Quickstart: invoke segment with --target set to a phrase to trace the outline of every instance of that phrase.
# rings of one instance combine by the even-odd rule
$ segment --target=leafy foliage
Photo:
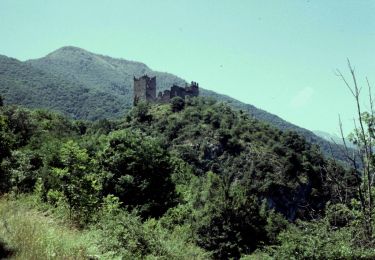
[[[30,110],[6,105],[0,108],[1,166],[1,191],[20,197],[24,193],[31,193],[36,202],[32,206],[43,214],[50,214],[85,232],[90,232],[98,255],[110,258],[237,259],[243,256],[288,257],[327,258],[360,256],[361,247],[347,237],[356,237],[354,231],[364,232],[361,228],[361,213],[355,189],[347,189],[356,181],[351,178],[350,171],[331,160],[326,160],[316,147],[294,132],[283,132],[231,108],[226,104],[205,98],[190,98],[163,105],[140,103],[121,120],[102,120],[94,122],[74,121],[53,113],[41,110]],[[337,251],[328,252],[328,245],[331,240],[338,245]],[[6,240],[9,245],[17,244],[10,240]],[[363,255],[371,256],[371,249]],[[317,252],[315,246],[323,251]]]
[[[98,197],[101,187],[100,178],[95,174],[94,161],[90,160],[86,150],[79,147],[78,144],[73,141],[69,141],[63,145],[60,151],[60,167],[52,168],[52,174],[55,175],[59,183],[60,184],[53,189],[59,191],[66,197],[70,213],[70,218],[72,218],[72,212],[76,213],[76,215],[81,215],[79,219],[84,220],[89,219],[92,210],[98,202]]]
[[[92,120],[110,118],[119,118],[131,109],[133,100],[133,76],[140,76],[146,74],[157,77],[158,90],[168,89],[174,84],[184,86],[185,80],[171,74],[154,71],[142,63],[95,54],[79,48],[68,46],[57,50],[40,59],[30,60],[23,63],[0,55],[0,94],[4,95],[7,104],[18,104],[33,108],[46,108],[64,113],[76,119],[85,119]],[[326,155],[345,161],[345,156],[340,147],[329,142],[307,130],[292,124],[272,114],[224,95],[200,88],[200,94],[205,97],[210,97],[228,103],[231,107],[238,109],[283,131],[294,131],[302,135],[310,142],[318,145]]]
[[[160,216],[170,207],[174,205],[176,196],[174,185],[172,182],[171,177],[173,170],[170,164],[170,157],[166,151],[162,149],[156,140],[142,135],[142,134],[125,130],[112,132],[108,137],[108,141],[101,155],[101,161],[104,171],[108,172],[105,177],[103,190],[104,194],[113,194],[118,197],[123,204],[133,208],[137,206],[140,214],[145,217],[151,216],[156,217]]]

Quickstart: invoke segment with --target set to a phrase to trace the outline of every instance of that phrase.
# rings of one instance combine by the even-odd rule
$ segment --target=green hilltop
[[[110,57],[92,53],[76,47],[63,47],[42,58],[21,62],[4,56],[0,57],[0,94],[3,95],[7,104],[17,104],[32,108],[46,108],[61,112],[76,119],[94,120],[108,118],[119,118],[131,109],[133,100],[133,77],[145,74],[157,77],[157,84],[158,90],[170,89],[171,84],[184,85],[186,81],[170,73],[153,71],[143,63]],[[207,97],[212,97],[220,101],[225,101],[233,107],[241,110],[284,131],[288,130],[295,131],[304,136],[309,142],[319,145],[325,155],[333,156],[340,160],[344,160],[342,149],[326,140],[317,136],[312,132],[292,124],[277,116],[255,107],[241,102],[225,95],[201,88],[200,95]]]
[[[351,238],[357,231],[355,205],[351,212],[347,205],[356,201],[355,180],[350,171],[323,156],[316,147],[294,132],[283,132],[225,104],[210,98],[199,97],[187,99],[174,98],[170,104],[158,105],[140,103],[119,120],[77,121],[43,110],[31,110],[14,106],[0,106],[0,192],[7,195],[0,198],[0,226],[0,246],[0,250],[21,259],[40,258],[159,259],[224,259],[246,257],[250,259],[282,259],[293,257],[299,259],[302,251],[306,257],[339,258],[374,257],[373,250],[356,243]],[[319,253],[313,250],[319,244]],[[336,215],[335,206],[341,210]]]

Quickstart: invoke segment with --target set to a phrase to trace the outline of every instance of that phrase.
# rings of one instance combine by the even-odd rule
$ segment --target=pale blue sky
[[[273,1],[229,0],[203,1],[155,0],[109,1],[0,0],[0,53],[23,60],[40,57],[62,46],[71,45],[106,55],[144,62],[153,69],[170,72],[186,79],[199,82],[201,86],[233,97],[273,113],[293,123],[312,130],[318,129],[329,132],[337,132],[337,114],[341,114],[348,130],[353,114],[353,101],[344,85],[334,74],[336,67],[347,73],[346,60],[348,56],[357,69],[359,79],[362,84],[366,75],[375,86],[375,1],[357,0],[287,0]]]

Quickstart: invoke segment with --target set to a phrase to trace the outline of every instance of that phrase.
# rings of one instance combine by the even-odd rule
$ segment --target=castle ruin
[[[147,75],[143,76],[138,78],[134,77],[134,104],[136,104],[140,101],[152,102],[161,103],[169,103],[172,98],[176,97],[180,97],[184,99],[187,95],[188,96],[194,97],[199,95],[199,87],[198,83],[192,81],[190,85],[186,84],[185,88],[177,85],[173,84],[170,90],[164,90],[163,92],[159,92],[156,96],[156,77],[150,77]]]

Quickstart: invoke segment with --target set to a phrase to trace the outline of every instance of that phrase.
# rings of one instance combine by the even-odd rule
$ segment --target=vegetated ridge
[[[332,160],[325,159],[317,148],[295,133],[281,131],[221,102],[202,97],[186,98],[174,97],[169,104],[151,104],[141,102],[119,120],[75,121],[49,111],[33,110],[12,106],[0,106],[0,193],[10,195],[0,200],[0,240],[3,247],[19,258],[67,258],[84,259],[96,254],[99,258],[141,259],[154,258],[189,259],[238,259],[259,249],[264,257],[282,259],[297,257],[303,252],[306,258],[318,258],[374,256],[373,249],[354,242],[351,236],[359,231],[356,209],[349,209],[347,205],[355,205],[355,175]],[[49,218],[60,219],[77,228],[79,232],[69,233],[65,225],[51,221],[46,222]],[[318,243],[320,250],[314,250]]]
[[[157,76],[157,86],[159,91],[169,89],[171,85],[175,84],[183,86],[186,81],[172,74],[154,71],[143,63],[114,58],[89,52],[80,48],[70,46],[61,48],[42,58],[22,62],[2,56],[0,64],[0,93],[4,96],[6,103],[24,105],[28,107],[35,107],[52,109],[56,111],[60,111],[74,118],[93,120],[107,118],[119,118],[132,107],[133,97],[133,76],[138,77],[147,74],[151,76]],[[341,148],[305,129],[292,124],[277,116],[249,104],[244,103],[225,95],[219,94],[213,91],[200,88],[200,95],[215,98],[216,100],[228,102],[234,108],[243,110],[258,119],[267,122],[281,130],[291,130],[301,134],[310,142],[318,145],[326,155],[332,155],[339,160],[346,160]]]

